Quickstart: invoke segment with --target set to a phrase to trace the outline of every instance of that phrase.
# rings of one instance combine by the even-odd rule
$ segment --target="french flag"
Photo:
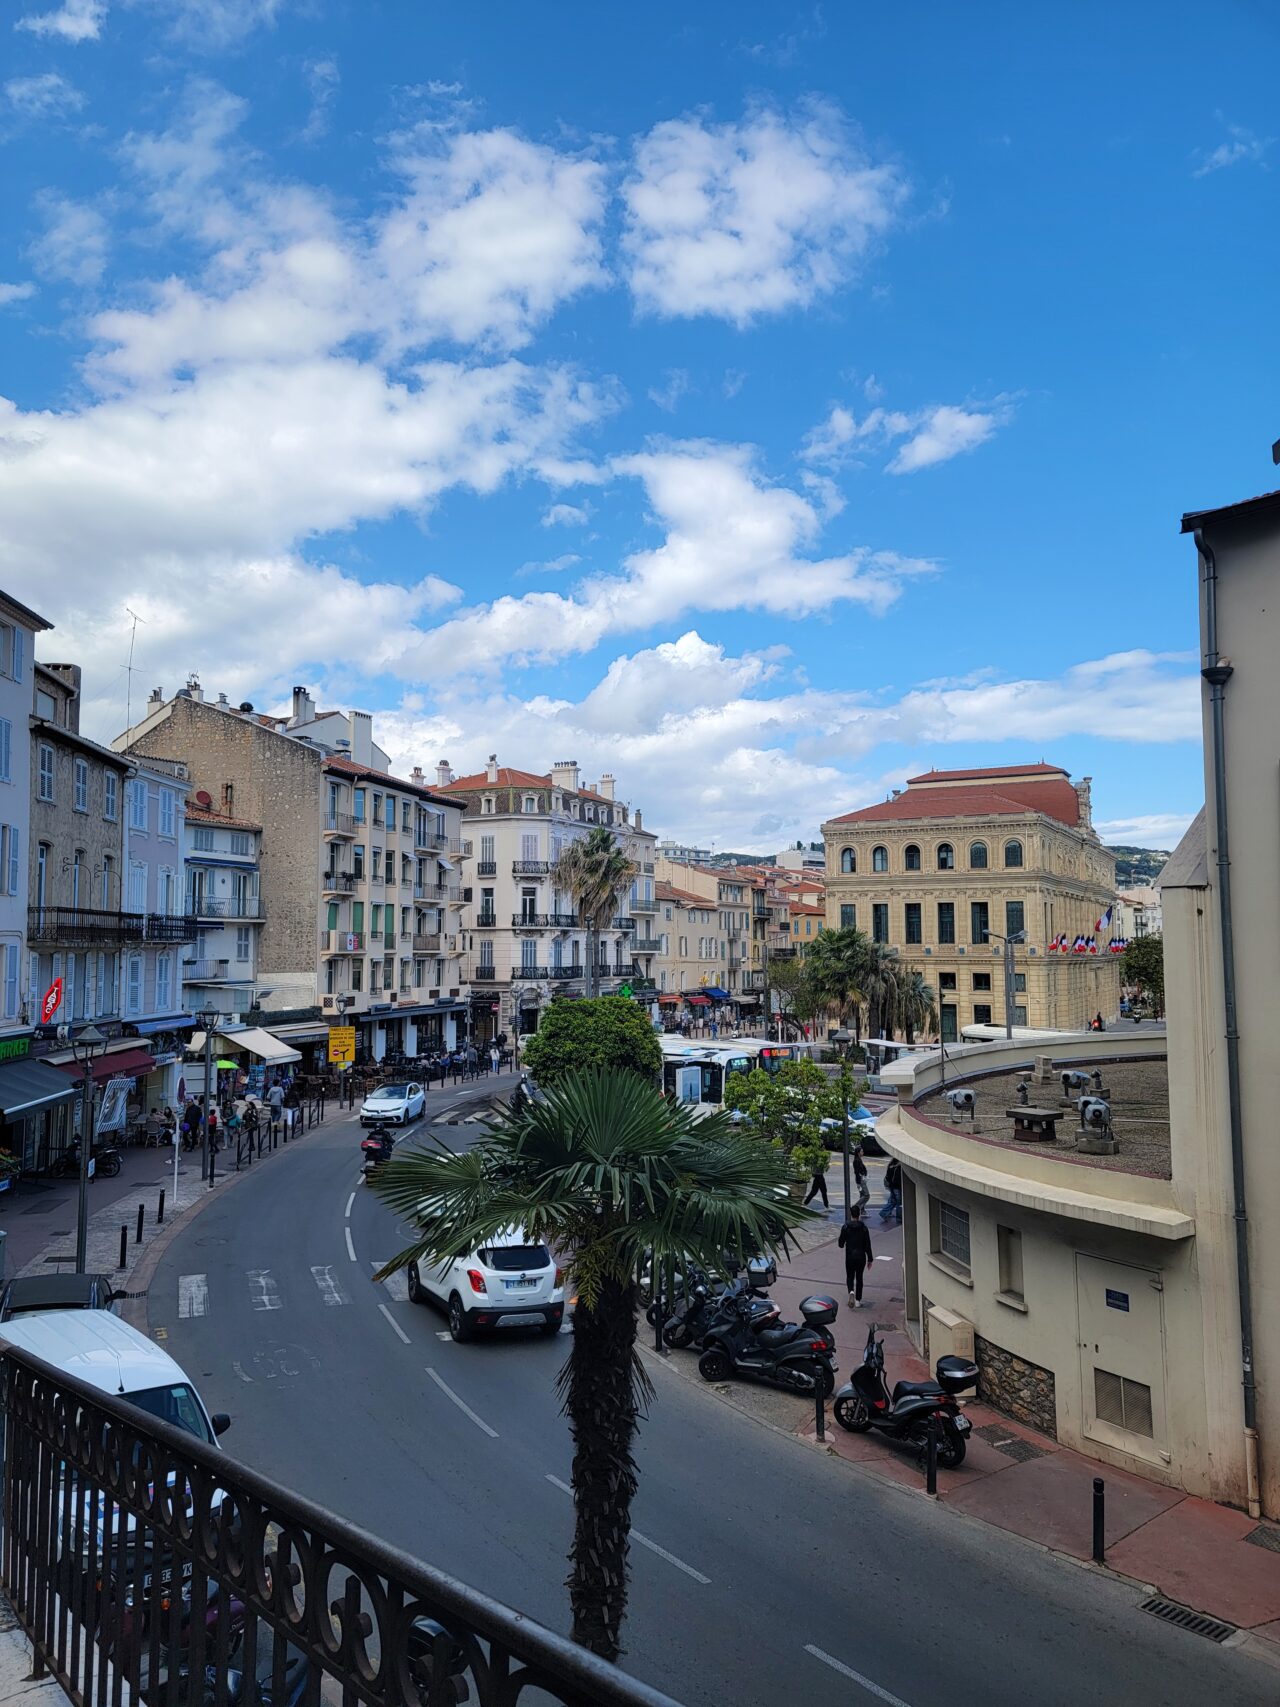
[[[1077,954],[1084,953],[1086,949],[1086,938],[1082,935],[1078,935],[1075,940],[1072,946],[1072,952]]]
[[[1095,936],[1091,935],[1087,939],[1087,952],[1092,955],[1098,954],[1098,944]]]
[[[1097,920],[1095,926],[1095,932],[1100,933],[1109,928],[1112,918],[1115,904],[1111,904],[1102,917]]]

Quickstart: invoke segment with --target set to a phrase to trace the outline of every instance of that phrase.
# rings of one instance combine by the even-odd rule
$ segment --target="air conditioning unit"
[[[956,1313],[939,1305],[931,1305],[928,1314],[928,1338],[930,1358],[934,1360],[943,1355],[951,1355],[974,1360],[974,1325]]]
[[[337,995],[325,994],[322,998],[322,1011],[334,1011],[337,1007]]]

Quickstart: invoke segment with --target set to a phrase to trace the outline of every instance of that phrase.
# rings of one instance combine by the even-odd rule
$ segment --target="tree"
[[[863,981],[866,974],[870,944],[866,935],[852,926],[832,931],[823,931],[809,947],[805,957],[806,967],[823,1002],[837,1006],[842,1029],[848,1029],[848,1020],[852,1018],[855,1037],[859,1035],[861,1005],[864,999]]]
[[[1163,934],[1154,933],[1133,939],[1125,949],[1122,959],[1122,974],[1125,984],[1136,987],[1150,1004],[1157,1017],[1164,1015],[1164,997]]]
[[[776,1189],[787,1177],[784,1160],[718,1113],[700,1120],[630,1071],[611,1069],[571,1074],[552,1085],[543,1100],[497,1118],[471,1150],[459,1154],[419,1152],[391,1158],[377,1173],[374,1188],[396,1214],[413,1222],[421,1236],[382,1270],[384,1276],[410,1263],[455,1259],[519,1224],[528,1240],[548,1244],[565,1266],[577,1295],[571,1349],[558,1381],[574,1444],[572,1479],[576,1515],[569,1586],[574,1640],[608,1659],[617,1659],[627,1599],[630,1510],[637,1483],[634,1446],[640,1412],[652,1393],[637,1357],[637,1270],[647,1251],[655,1263],[694,1261],[711,1272],[722,1271],[725,1248],[775,1250],[788,1231],[812,1216]]]
[[[538,1032],[528,1039],[523,1050],[523,1062],[539,1087],[546,1091],[573,1071],[596,1068],[627,1069],[657,1083],[662,1064],[661,1046],[643,1009],[627,998],[614,996],[589,999],[552,1001],[543,1017]]]
[[[821,1141],[823,1119],[840,1119],[842,1106],[839,1085],[811,1060],[784,1062],[777,1072],[769,1072],[757,1067],[748,1073],[730,1073],[725,1090],[725,1107],[744,1116],[751,1134],[788,1153],[798,1146]]]
[[[902,967],[899,983],[896,1023],[903,1029],[908,1044],[914,1043],[916,1031],[927,1032],[938,1028],[938,1014],[936,992],[919,968],[908,964]]]
[[[864,964],[862,974],[862,990],[868,1005],[868,1031],[873,1036],[892,1036],[897,1017],[902,969],[899,959],[883,944],[864,939]]]
[[[619,898],[637,873],[638,867],[617,842],[611,830],[604,826],[595,826],[583,837],[570,841],[552,865],[550,875],[554,888],[568,894],[573,902],[586,936],[586,982],[588,998],[598,992],[599,978],[597,944],[600,931],[607,927],[616,912]]]
[[[766,1016],[771,1012],[770,995],[777,995],[778,1011],[784,1020],[799,1028],[814,1021],[825,1004],[808,964],[808,956],[797,956],[793,958],[769,957],[766,970]]]

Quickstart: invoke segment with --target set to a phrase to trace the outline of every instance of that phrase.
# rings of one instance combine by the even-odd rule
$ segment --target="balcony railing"
[[[3,1579],[17,1617],[34,1646],[37,1666],[53,1674],[73,1702],[151,1703],[239,1699],[231,1673],[243,1679],[244,1701],[343,1702],[349,1707],[465,1701],[483,1707],[537,1700],[568,1707],[677,1707],[670,1699],[437,1569],[400,1552],[186,1432],[10,1346],[0,1361],[0,1404],[7,1424]]]
[[[580,921],[578,916],[575,912],[554,911],[546,915],[550,925],[558,929],[575,929],[580,927]]]
[[[495,928],[499,922],[496,913],[483,911],[478,914],[475,922],[477,928]]]
[[[481,860],[476,863],[476,873],[478,877],[496,876],[498,863],[494,860]]]
[[[202,959],[183,962],[183,978],[185,983],[207,983],[227,980],[231,976],[230,969],[231,963],[229,959]],[[245,962],[243,981],[251,981],[251,963]]]
[[[192,911],[182,915],[170,914],[147,914],[144,934],[146,942],[178,944],[194,941],[198,933],[198,919]]]
[[[510,976],[509,971],[499,969],[493,965],[483,963],[472,967],[470,974],[470,982],[483,983],[508,982]]]
[[[334,954],[352,954],[364,952],[366,939],[363,932],[335,930],[320,932],[320,948],[323,953]]]
[[[363,828],[363,821],[357,821],[350,813],[335,812],[324,815],[324,834],[353,838],[359,829]]]
[[[523,964],[511,968],[511,978],[525,981],[544,980],[549,978],[551,969],[545,965]]]
[[[48,943],[74,947],[88,947],[143,942],[146,937],[147,914],[69,907],[36,906],[29,909],[28,938],[29,943]]]
[[[551,926],[553,922],[553,915],[521,912],[512,915],[512,925],[516,928],[545,928]]]
[[[421,934],[415,933],[412,937],[412,947],[415,953],[427,953],[436,954],[441,951],[442,937],[440,933]]]
[[[634,939],[631,946],[634,953],[647,954],[660,953],[662,948],[661,939],[642,936]]]
[[[357,879],[349,873],[340,873],[331,871],[323,874],[322,882],[324,892],[341,894],[353,892],[357,885]]]
[[[261,896],[236,896],[214,899],[196,894],[188,897],[186,903],[188,911],[195,919],[216,919],[251,920],[264,918]]]
[[[585,975],[585,968],[582,964],[568,965],[554,965],[547,969],[547,977],[554,982],[561,982],[584,979]]]
[[[516,876],[546,876],[550,870],[548,861],[532,860],[517,860],[512,862],[512,873]]]
[[[631,900],[630,904],[632,912],[638,914],[652,914],[657,912],[659,908],[659,902],[655,899],[638,897]]]
[[[634,931],[637,927],[637,920],[633,917],[625,915],[613,918],[609,928],[626,933]]]

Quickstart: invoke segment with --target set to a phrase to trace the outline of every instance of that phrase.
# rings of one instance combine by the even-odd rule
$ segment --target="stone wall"
[[[1016,1355],[979,1336],[975,1336],[975,1356],[981,1373],[978,1390],[980,1399],[1022,1423],[1057,1440],[1056,1394],[1054,1373]]]

